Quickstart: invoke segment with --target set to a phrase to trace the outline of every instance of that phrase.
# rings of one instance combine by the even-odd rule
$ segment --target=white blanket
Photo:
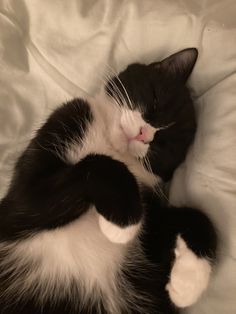
[[[0,0],[0,196],[3,196],[6,191],[14,162],[29,140],[38,124],[60,103],[75,96],[93,94],[101,83],[101,75],[108,65],[116,71],[123,69],[128,63],[157,61],[174,52],[187,47],[197,47],[200,53],[198,61],[189,83],[196,97],[196,106],[199,121],[196,139],[186,161],[176,172],[171,189],[171,200],[177,204],[183,203],[197,206],[209,213],[217,224],[221,237],[221,260],[208,291],[199,303],[187,312],[193,314],[236,314],[236,130],[236,0],[230,0],[80,0]]]

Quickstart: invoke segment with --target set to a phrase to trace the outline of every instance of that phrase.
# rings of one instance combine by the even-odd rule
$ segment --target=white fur
[[[13,264],[15,277],[6,294],[22,297],[26,294],[32,294],[37,296],[38,302],[42,302],[46,298],[54,299],[68,292],[69,296],[76,299],[77,294],[73,295],[70,289],[70,285],[73,280],[78,284],[81,299],[85,302],[90,302],[89,298],[93,296],[95,302],[102,296],[109,313],[120,313],[125,301],[117,286],[117,276],[126,260],[129,259],[128,253],[136,254],[135,260],[127,263],[137,263],[139,258],[139,244],[137,238],[142,223],[124,228],[116,227],[98,215],[95,208],[91,208],[88,212],[75,221],[63,227],[48,231],[40,232],[28,239],[15,243],[0,243],[0,251],[8,252],[3,262],[7,270]],[[160,180],[154,175],[146,170],[137,157],[143,156],[143,149],[149,146],[138,141],[136,148],[134,141],[131,146],[126,134],[122,128],[127,128],[127,124],[120,125],[121,111],[114,102],[107,98],[104,93],[89,101],[94,118],[84,137],[68,144],[68,148],[65,156],[61,156],[66,162],[75,164],[89,154],[102,154],[110,156],[115,159],[124,162],[138,180],[153,188]],[[119,282],[119,287],[125,286],[129,302],[135,308],[139,304],[127,282]],[[137,113],[133,118],[137,121],[137,130],[144,125]]]
[[[131,141],[129,144],[129,149],[132,150],[132,154],[136,157],[144,158],[146,155],[148,151],[149,145],[147,144],[145,144],[139,141]]]
[[[128,265],[134,275],[138,269],[150,268],[149,262],[145,259],[138,238],[134,236],[133,241],[128,244],[113,243],[104,235],[99,227],[99,215],[93,207],[88,212],[75,221],[66,226],[49,231],[40,232],[28,239],[10,243],[0,243],[0,253],[6,255],[0,266],[6,269],[5,273],[0,273],[0,277],[8,274],[8,271],[13,271],[12,283],[4,294],[7,299],[16,301],[25,297],[35,296],[39,305],[50,298],[52,303],[64,296],[68,297],[80,309],[79,313],[83,313],[83,305],[96,304],[102,299],[108,313],[129,313],[130,309],[139,313],[144,305],[151,308],[152,303],[148,296],[142,293],[136,294],[133,288],[125,278],[120,276],[123,266]],[[76,282],[75,290],[71,290],[71,281]],[[99,306],[97,309],[99,314]]]
[[[211,271],[211,265],[206,259],[197,257],[187,246],[184,240],[178,235],[177,242],[175,252],[175,261],[171,273],[169,282],[166,287],[169,293],[171,299],[174,304],[182,308],[187,307],[195,303],[200,297],[208,285]]]
[[[120,123],[121,119],[122,111],[127,111],[126,107],[121,109],[102,92],[94,98],[88,99],[94,118],[83,139],[82,138],[82,143],[76,142],[70,144],[66,153],[67,162],[74,164],[78,162],[89,154],[101,154],[109,156],[117,160],[124,162],[132,173],[136,176],[139,181],[144,183],[151,187],[153,187],[161,180],[145,169],[141,161],[136,157],[144,157],[148,149],[148,145],[137,141],[130,142],[126,137]],[[140,123],[140,127],[145,123],[144,121],[140,122],[140,117],[137,118]],[[135,112],[134,119],[138,116]],[[154,127],[152,131],[154,133]]]
[[[134,138],[139,132],[140,128],[144,123],[140,113],[136,110],[133,111],[127,108],[124,108],[121,113],[120,120],[120,124],[123,131],[128,138]]]
[[[134,239],[140,229],[141,225],[141,223],[136,224],[125,227],[122,228],[107,220],[101,215],[99,215],[99,225],[103,233],[111,242],[116,243],[120,243],[124,244]]]
[[[38,300],[42,302],[46,298],[60,297],[67,289],[70,293],[70,283],[73,278],[76,281],[80,290],[81,300],[88,301],[88,296],[93,296],[95,300],[100,296],[102,291],[107,308],[113,313],[116,313],[119,302],[119,293],[116,285],[117,279],[116,277],[122,266],[127,255],[127,246],[112,243],[103,234],[98,226],[98,215],[94,208],[69,225],[50,231],[44,231],[37,234],[29,239],[21,241],[13,246],[5,243],[0,243],[0,250],[10,251],[4,262],[9,268],[12,263],[17,268],[15,272],[17,274],[11,287],[8,292],[12,295],[17,295],[26,293],[36,295]],[[31,266],[27,268],[27,272],[22,271],[28,261]]]
[[[128,139],[134,139],[139,133],[141,128],[145,128],[147,137],[146,142],[149,142],[153,140],[156,129],[149,124],[144,121],[141,114],[138,110],[133,110],[125,108],[122,108],[120,118],[120,125],[124,133]]]

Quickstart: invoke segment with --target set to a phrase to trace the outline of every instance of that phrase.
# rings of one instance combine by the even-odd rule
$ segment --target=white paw
[[[166,287],[169,293],[170,298],[175,305],[182,308],[187,307],[195,303],[199,298],[204,290],[207,288],[211,271],[211,265],[206,259],[197,257],[187,246],[184,240],[178,235],[177,241],[177,245],[175,250],[175,254],[176,258],[172,269],[169,282]]]
[[[107,220],[101,215],[99,215],[98,222],[99,220],[99,225],[102,232],[111,242],[118,243],[126,243],[134,239],[140,229],[141,223],[140,223],[126,227],[120,227],[112,223]]]

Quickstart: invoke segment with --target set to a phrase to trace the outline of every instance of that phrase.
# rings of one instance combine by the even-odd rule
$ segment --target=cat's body
[[[176,144],[172,143],[179,155],[173,156],[174,152],[170,147],[177,130],[169,131],[171,127],[178,128],[184,120],[168,121],[163,112],[159,122],[156,118],[157,107],[151,114],[149,118],[145,116],[144,103],[134,108],[126,97],[127,105],[120,103],[125,100],[124,89],[115,88],[116,80],[111,80],[106,89],[112,98],[102,93],[94,99],[82,100],[74,100],[55,111],[39,131],[17,163],[14,177],[8,193],[0,205],[0,314],[16,314],[141,313],[161,313],[166,314],[178,312],[177,307],[183,307],[193,304],[207,287],[212,263],[207,259],[215,259],[216,239],[214,228],[208,218],[197,210],[186,208],[176,208],[165,206],[155,192],[160,181],[159,174],[165,179],[169,178],[175,168],[184,158],[186,151],[195,131],[195,122],[192,109],[185,106],[192,106],[189,94],[184,87],[184,83],[191,71],[196,59],[196,51],[187,50],[179,56],[193,59],[185,64],[185,73],[178,73],[178,84],[176,103],[182,103],[189,113],[189,121],[180,129],[178,137],[182,146],[177,151]],[[125,80],[131,76],[127,71],[120,75],[130,95],[129,85]],[[163,66],[169,68],[172,63],[171,59],[166,59]],[[154,149],[165,151],[164,155],[155,154]],[[151,161],[151,165],[142,161],[146,155]],[[137,104],[139,100],[130,94],[133,103]],[[165,130],[169,144],[163,143]],[[160,169],[156,165],[155,160],[161,164]],[[159,70],[159,76],[163,70],[162,65]],[[168,86],[173,86],[167,79]],[[172,87],[169,92],[173,94]]]

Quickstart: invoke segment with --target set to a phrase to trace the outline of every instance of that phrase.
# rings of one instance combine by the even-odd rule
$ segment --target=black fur
[[[124,86],[134,107],[138,106],[142,108],[144,120],[148,122],[155,127],[168,126],[156,133],[148,154],[154,173],[162,177],[163,180],[168,181],[172,176],[174,171],[177,167],[185,158],[187,150],[194,138],[196,127],[196,120],[193,102],[188,89],[185,84],[187,79],[191,72],[197,58],[197,49],[187,49],[181,52],[183,57],[179,58],[179,53],[173,55],[160,62],[153,63],[149,65],[139,64],[135,64],[129,65],[127,69],[120,73],[118,77],[114,77],[108,84],[106,89],[108,94],[118,99],[121,104],[122,100],[119,94],[121,93],[128,105],[129,101],[123,87]],[[186,58],[191,59],[186,63]]]
[[[177,235],[181,236],[196,255],[203,258],[204,257],[210,260],[213,266],[216,260],[217,242],[217,237],[215,229],[209,218],[198,210],[186,207],[170,207],[166,205],[156,197],[156,195],[148,192],[145,201],[149,203],[145,224],[145,231],[142,235],[142,241],[145,255],[156,267],[150,269],[147,273],[147,278],[143,278],[142,275],[138,276],[133,276],[132,272],[127,272],[127,276],[137,290],[149,293],[151,299],[155,300],[153,310],[149,313],[174,314],[180,313],[179,309],[173,305],[165,288],[169,280],[170,274],[174,259],[174,252],[173,248],[175,247]]]
[[[17,163],[14,177],[7,197],[2,200],[1,207],[0,234],[2,239],[16,238],[46,229],[50,229],[67,224],[80,216],[92,205],[96,206],[98,212],[108,219],[121,226],[125,226],[139,221],[142,216],[142,211],[138,186],[135,179],[124,164],[109,157],[100,155],[89,155],[75,165],[68,164],[62,161],[58,153],[59,148],[64,151],[66,143],[82,136],[81,127],[85,134],[88,125],[93,119],[88,105],[84,100],[76,99],[56,110],[39,131]],[[59,139],[60,147],[56,146]]]
[[[165,286],[168,281],[174,257],[174,247],[179,233],[196,255],[214,260],[216,255],[216,232],[211,222],[203,213],[194,209],[169,207],[161,202],[157,195],[145,187],[140,187],[126,165],[107,156],[97,155],[89,155],[73,166],[58,157],[58,149],[64,153],[68,141],[79,140],[87,130],[94,118],[86,101],[76,99],[56,110],[38,132],[16,165],[14,176],[8,193],[0,204],[0,242],[7,241],[13,244],[15,240],[19,241],[40,231],[61,227],[78,218],[87,211],[91,204],[95,205],[98,212],[118,225],[125,226],[137,222],[145,216],[144,230],[140,237],[146,258],[154,267],[137,269],[138,277],[128,264],[123,271],[123,276],[133,285],[135,290],[149,295],[152,302],[152,311],[144,307],[139,313],[173,314],[179,312],[169,299]],[[184,86],[185,81],[192,70],[191,66],[175,77],[175,89],[174,81],[170,82],[170,77],[164,72],[164,83],[161,79],[162,66],[156,64],[149,67],[134,64],[119,76],[134,102],[138,101],[143,106],[147,105],[145,118],[156,126],[171,122],[177,116],[176,126],[170,127],[154,139],[152,146],[163,152],[156,155],[150,154],[153,169],[165,179],[171,176],[175,168],[184,158],[188,145],[192,141],[195,130],[195,118],[191,100],[188,92]],[[98,304],[88,304],[82,310],[66,296],[53,303],[46,299],[43,307],[39,306],[36,299],[28,295],[24,301],[9,300],[2,297],[2,292],[6,291],[14,277],[14,264],[7,273],[2,263],[7,252],[0,253],[0,314],[60,314],[97,313]],[[148,117],[148,110],[153,107],[156,95],[158,95],[157,104],[161,112],[156,118],[153,112]],[[71,289],[78,293],[77,301],[79,302],[79,291],[76,282],[71,282]],[[153,81],[153,70],[157,65],[159,73]],[[165,78],[171,86],[171,91],[167,92]],[[121,313],[138,313],[131,309]],[[102,314],[107,312],[101,303]],[[144,79],[151,74],[151,80]],[[159,99],[166,99],[162,104]],[[160,96],[162,88],[164,97]],[[25,264],[26,269],[32,265]],[[169,66],[172,61],[167,59]]]
[[[81,179],[77,174],[79,164],[74,167],[62,161],[58,155],[58,151],[64,152],[67,142],[76,138],[78,142],[82,135],[82,129],[86,133],[86,128],[93,118],[88,105],[84,100],[74,100],[54,112],[39,131],[19,160],[16,166],[14,176],[7,197],[2,200],[1,207],[0,232],[2,238],[17,238],[20,233],[26,235],[41,229],[48,229],[65,224],[76,218],[88,208],[87,202],[78,195],[78,185]],[[72,203],[74,208],[69,212],[65,212],[65,207],[70,208]]]

